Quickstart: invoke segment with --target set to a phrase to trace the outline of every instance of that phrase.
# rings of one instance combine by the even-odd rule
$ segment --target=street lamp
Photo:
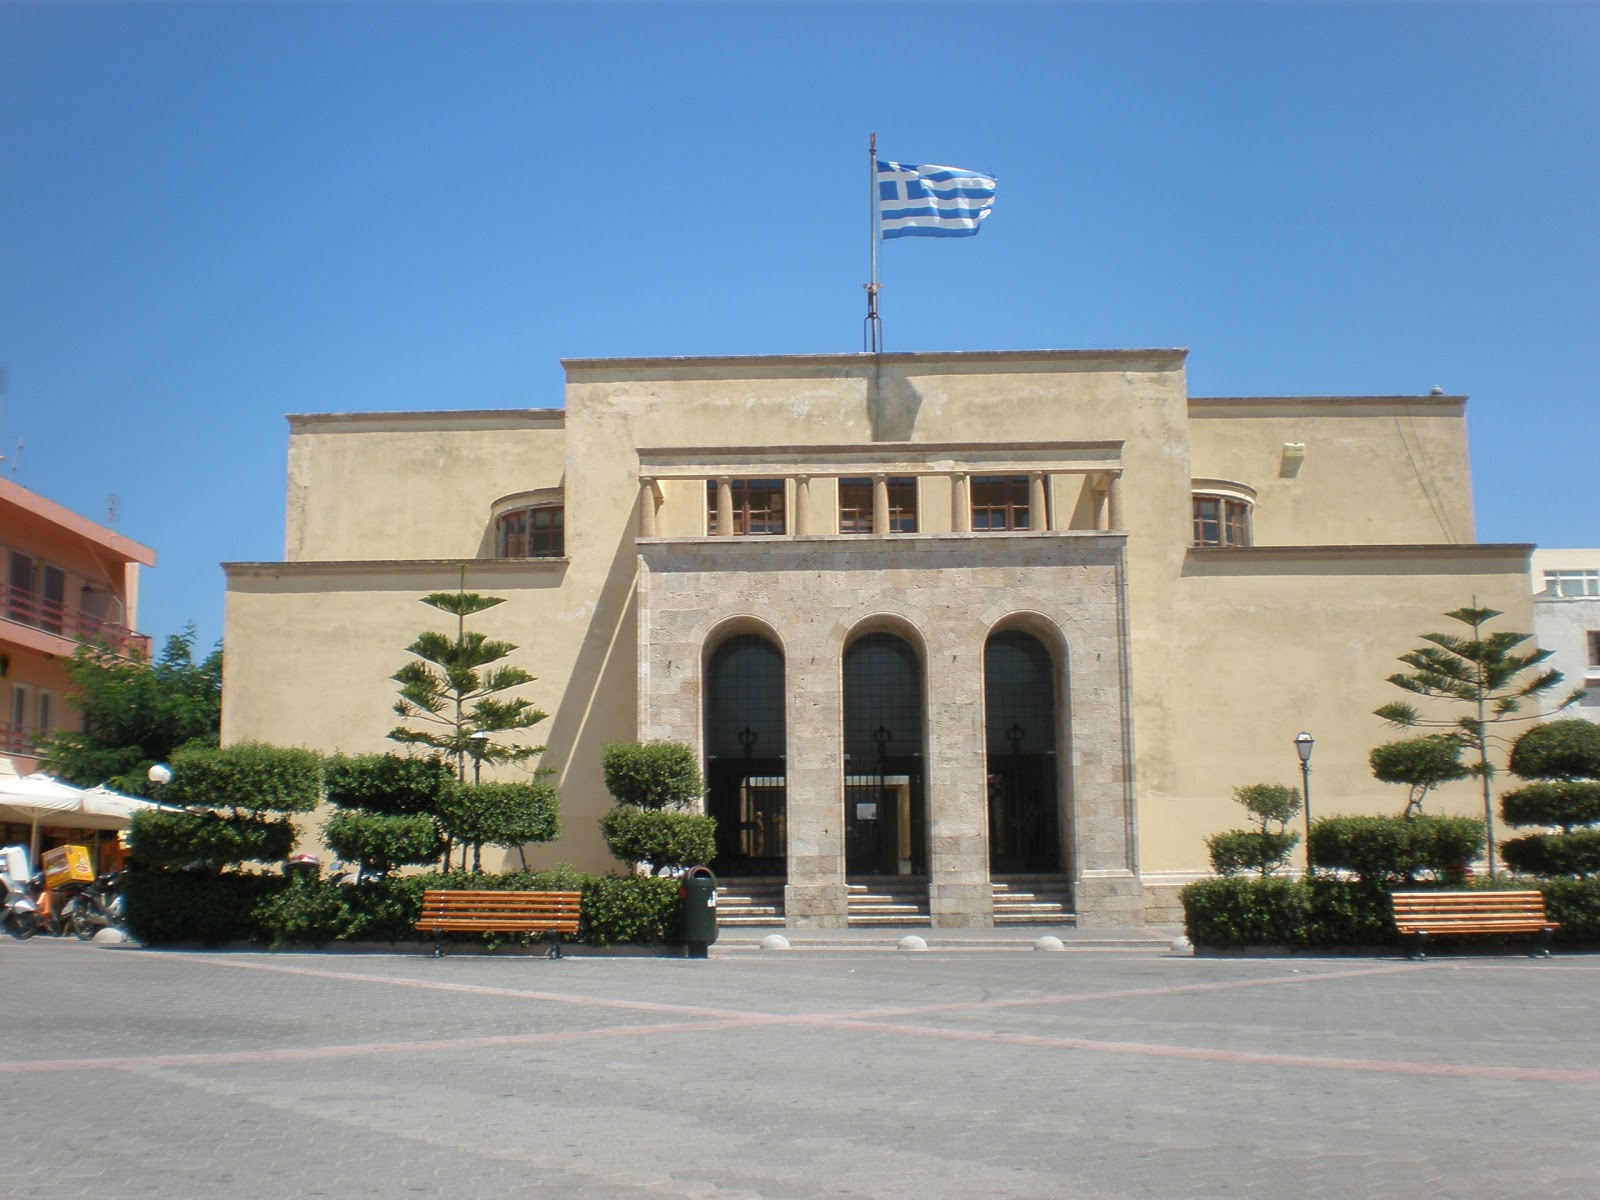
[[[474,764],[474,784],[477,785],[481,779],[481,764],[490,736],[486,731],[479,730],[469,734],[469,740],[472,744],[471,751]]]
[[[173,777],[173,771],[165,763],[155,763],[147,769],[147,779],[155,786],[156,796],[159,800],[165,787]]]
[[[1309,765],[1315,741],[1309,732],[1301,731],[1294,739],[1295,747],[1301,764],[1302,776],[1302,788],[1306,827],[1306,858],[1308,876],[1312,870],[1311,847],[1310,843],[1311,813],[1309,798]]]

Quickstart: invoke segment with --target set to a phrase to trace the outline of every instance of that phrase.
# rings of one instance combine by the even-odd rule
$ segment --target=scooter
[[[26,880],[20,880],[13,877],[9,870],[0,867],[0,884],[4,890],[4,895],[0,899],[0,924],[18,940],[30,938],[39,930],[41,923],[38,905]]]
[[[76,889],[64,902],[57,918],[58,932],[70,931],[81,940],[91,940],[100,928],[122,928],[125,901],[118,888],[122,873],[118,871],[99,876],[94,882]]]

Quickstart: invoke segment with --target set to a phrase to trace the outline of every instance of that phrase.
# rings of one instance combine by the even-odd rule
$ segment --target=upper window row
[[[1593,597],[1600,596],[1600,570],[1545,570],[1544,575],[1545,589],[1548,594],[1558,597]]]
[[[971,527],[973,531],[1026,530],[1030,528],[1029,483],[1026,475],[1007,476],[974,476],[971,481]],[[733,535],[780,535],[786,532],[784,479],[735,479],[730,481]],[[847,477],[838,480],[838,527],[840,534],[869,534],[873,532],[874,482],[871,478]],[[915,533],[918,529],[918,485],[914,477],[896,477],[886,480],[888,529],[892,533]],[[719,532],[718,481],[710,480],[706,484],[707,532],[715,537]]]
[[[499,558],[525,558],[563,557],[565,553],[564,542],[564,505],[546,504],[513,509],[500,515],[496,522],[496,553]]]
[[[1198,494],[1193,497],[1193,546],[1242,547],[1251,545],[1251,505],[1244,500],[1223,496]]]

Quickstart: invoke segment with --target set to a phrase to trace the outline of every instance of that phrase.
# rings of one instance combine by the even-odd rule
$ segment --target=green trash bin
[[[709,944],[717,941],[718,933],[716,899],[716,877],[708,867],[698,866],[687,871],[680,881],[680,897],[683,903],[684,935],[687,958],[707,958]]]

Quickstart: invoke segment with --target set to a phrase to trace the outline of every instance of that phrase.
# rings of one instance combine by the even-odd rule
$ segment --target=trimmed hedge
[[[671,867],[709,863],[716,853],[715,819],[701,814],[639,809],[626,805],[619,805],[612,808],[601,821],[601,831],[611,853],[625,863],[648,862],[657,867]]]
[[[1600,873],[1600,829],[1583,829],[1559,834],[1530,834],[1506,841],[1500,847],[1501,856],[1511,869],[1519,873],[1543,877],[1577,876],[1584,877]]]
[[[1461,865],[1473,861],[1485,847],[1484,822],[1473,818],[1417,815],[1412,817],[1388,816],[1334,816],[1313,822],[1308,845],[1311,859],[1317,866],[1351,871],[1366,884],[1409,883],[1419,871],[1429,870],[1442,877],[1459,873]]]
[[[330,815],[323,828],[323,840],[337,858],[360,864],[362,876],[384,876],[400,865],[436,862],[443,855],[444,847],[435,818],[426,814],[395,814],[342,810]]]
[[[1512,773],[1523,779],[1553,779],[1557,780],[1600,779],[1600,726],[1590,721],[1577,718],[1547,722],[1533,726],[1519,737],[1513,747],[1509,763]]]
[[[1237,948],[1253,945],[1294,945],[1303,943],[1309,915],[1309,895],[1303,882],[1281,878],[1232,876],[1194,882],[1183,888],[1180,895],[1185,914],[1185,931],[1194,945],[1217,948]]]
[[[392,754],[374,754],[357,756],[336,755],[327,759],[322,770],[328,802],[341,809],[361,809],[372,813],[416,815],[434,813],[455,782],[455,771],[442,758],[408,756]]]
[[[193,867],[213,872],[249,861],[279,861],[287,857],[295,843],[296,830],[289,817],[225,817],[209,813],[147,808],[134,814],[128,840],[130,855],[143,867],[181,870]]]
[[[704,792],[704,783],[694,753],[690,747],[678,742],[636,743],[616,742],[602,746],[602,763],[607,790],[619,803],[650,810],[687,805],[700,799]]]
[[[170,761],[173,777],[162,799],[192,807],[292,813],[311,812],[320,800],[321,757],[313,751],[247,742],[221,748],[197,748],[174,751]]]
[[[499,783],[459,784],[449,790],[439,809],[439,820],[447,835],[456,841],[477,848],[487,845],[515,848],[529,843],[552,841],[560,835],[559,794],[549,783]]]
[[[1227,876],[1250,873],[1266,876],[1283,865],[1300,839],[1297,832],[1262,830],[1231,830],[1209,836],[1206,841],[1213,868],[1218,874]]]
[[[1559,826],[1568,832],[1575,826],[1600,823],[1600,781],[1553,781],[1531,783],[1503,795],[1500,802],[1502,816],[1511,826]]]
[[[240,940],[269,940],[257,916],[258,909],[289,885],[283,876],[130,870],[124,875],[120,886],[126,902],[126,923],[131,933],[143,943],[155,945],[184,941],[218,944]]]

